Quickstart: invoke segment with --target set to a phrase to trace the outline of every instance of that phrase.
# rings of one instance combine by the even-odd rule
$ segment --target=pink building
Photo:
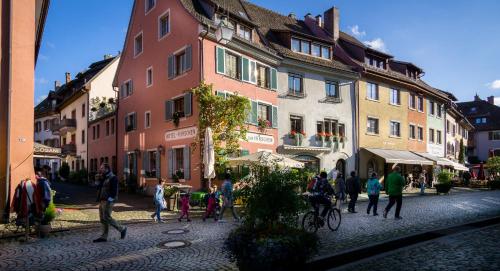
[[[117,170],[116,143],[116,113],[113,106],[110,110],[102,110],[91,113],[89,117],[88,132],[88,154],[87,154],[89,165],[88,163],[89,179],[90,182],[95,181],[94,177],[98,170],[100,165],[104,162],[108,163],[112,168],[115,173]]]
[[[239,1],[230,1],[226,4],[219,0],[182,0],[170,1],[136,0],[134,5],[123,50],[114,83],[119,89],[117,124],[118,174],[131,184],[152,187],[159,176],[171,181],[177,177],[195,189],[202,188],[202,178],[200,149],[192,150],[191,145],[199,132],[197,127],[199,110],[195,98],[188,90],[199,85],[203,81],[213,85],[217,95],[223,96],[234,93],[248,97],[252,104],[247,141],[241,141],[241,153],[253,153],[261,150],[275,152],[277,145],[277,92],[276,67],[281,60],[274,51],[265,46],[258,30],[248,18],[245,9]],[[223,16],[228,16],[228,24],[235,30],[232,40],[224,45],[217,42],[215,31]],[[272,127],[261,133],[257,127],[258,117],[268,120]],[[178,126],[174,125],[174,119],[179,120]]]

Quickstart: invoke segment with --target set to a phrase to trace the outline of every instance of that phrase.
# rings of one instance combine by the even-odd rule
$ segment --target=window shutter
[[[241,149],[240,152],[240,156],[244,156],[249,155],[249,150],[243,149]]]
[[[244,81],[248,81],[250,80],[249,69],[249,59],[242,57],[241,66],[242,64],[242,80]]]
[[[252,83],[256,83],[256,62],[254,61],[250,61],[250,82]]]
[[[165,120],[167,121],[172,120],[173,116],[173,101],[171,100],[167,100],[165,103]]]
[[[192,46],[190,45],[188,45],[185,50],[185,60],[184,71],[187,71],[191,70],[192,66]]]
[[[174,56],[172,55],[171,54],[168,58],[168,78],[171,79],[175,76],[174,73]]]
[[[225,74],[225,51],[223,48],[217,47],[216,50],[217,51],[216,56],[217,54],[216,59],[217,73],[220,73]]]
[[[173,149],[168,149],[167,152],[167,162],[168,166],[167,177],[170,179],[174,178],[173,177],[174,160],[173,153]]]
[[[251,101],[252,105],[251,107],[252,111],[251,112],[252,116],[251,123],[253,124],[257,124],[258,122],[258,103],[255,101]]]
[[[127,133],[128,129],[128,116],[125,116],[125,130]],[[95,127],[93,127],[93,139],[95,139]]]
[[[216,95],[221,97],[225,99],[226,97],[225,92],[221,91],[216,91]]]
[[[156,151],[156,169],[155,167],[156,171],[156,177],[157,179],[161,178],[161,153],[158,151]]]
[[[132,117],[133,122],[132,124],[133,126],[134,131],[137,127],[136,125],[137,123],[137,117],[136,113],[133,113],[133,119]]]
[[[124,84],[121,84],[120,87],[120,95],[119,93],[120,97],[120,98],[124,98],[125,96],[124,88]]]
[[[183,150],[183,156],[184,162],[183,160],[184,166],[184,179],[186,180],[190,180],[191,178],[190,173],[190,155],[191,155],[189,146],[185,146]]]
[[[272,106],[272,128],[277,128],[278,126],[278,108],[276,106]]]
[[[140,172],[141,174],[141,176],[146,176],[146,170],[149,170],[148,162],[148,151],[143,151],[142,154],[142,168]]]
[[[131,154],[133,155],[133,161],[134,161],[133,165],[133,169],[132,173],[137,176],[137,168],[138,164],[137,157],[136,153]]]
[[[271,85],[270,83],[271,87],[270,88],[274,90],[277,90],[277,70],[273,68],[271,68],[271,74],[270,79]]]
[[[133,80],[130,80],[129,83],[130,90],[129,95],[133,94],[134,89],[133,84]]]
[[[128,155],[129,154],[125,153],[124,158],[124,173],[126,174],[130,173],[130,170],[128,166],[129,166]]]
[[[190,92],[186,92],[184,96],[184,115],[187,117],[192,115],[192,93]]]

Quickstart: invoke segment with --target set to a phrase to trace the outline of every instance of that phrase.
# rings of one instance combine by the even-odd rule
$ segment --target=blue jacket
[[[164,190],[163,186],[160,185],[156,185],[155,193],[154,198],[154,202],[157,203],[161,203],[163,202],[164,194]]]
[[[368,181],[366,186],[368,195],[379,195],[382,186],[377,178],[370,178]]]

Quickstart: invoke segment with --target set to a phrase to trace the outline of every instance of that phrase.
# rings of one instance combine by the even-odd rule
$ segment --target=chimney
[[[490,104],[495,105],[495,101],[494,103],[495,97],[494,96],[490,96],[486,98],[488,99],[487,100]]]
[[[58,91],[61,85],[61,83],[57,80],[55,81],[54,82],[54,91]]]
[[[307,13],[304,18],[307,19],[308,18],[312,18],[312,14],[311,13]]]
[[[481,99],[476,92],[476,95],[474,97],[474,101],[481,101]]]
[[[66,84],[70,82],[71,80],[71,74],[68,72],[66,72],[65,75],[65,82]]]
[[[296,17],[295,13],[291,12],[290,12],[288,16],[289,18],[296,19]]]
[[[324,27],[323,26],[322,16],[320,15],[318,15],[314,18],[316,18],[317,25],[320,27]]]
[[[105,54],[103,59],[105,60],[109,59],[113,57],[111,54]]]
[[[324,29],[328,31],[332,36],[335,43],[338,39],[340,30],[339,29],[339,12],[338,8],[334,7],[331,8],[324,12]]]

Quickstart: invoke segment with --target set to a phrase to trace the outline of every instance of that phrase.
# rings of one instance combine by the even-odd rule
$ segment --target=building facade
[[[89,131],[88,138],[88,152],[87,156],[89,165],[88,163],[89,180],[91,183],[95,181],[95,176],[98,171],[101,164],[103,163],[107,163],[112,167],[113,172],[117,172],[116,141],[116,107],[114,103],[107,106],[92,110],[89,117],[88,130]]]

